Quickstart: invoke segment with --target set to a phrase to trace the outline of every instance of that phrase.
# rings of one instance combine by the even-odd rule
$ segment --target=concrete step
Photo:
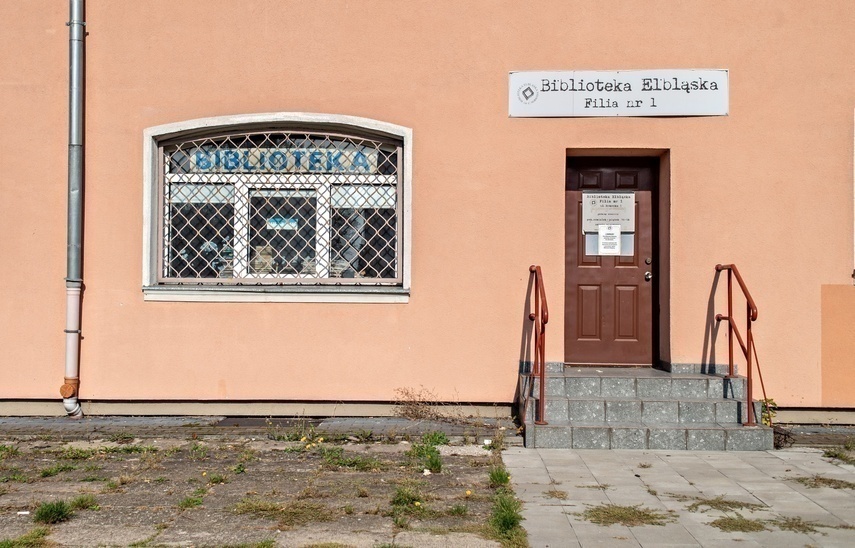
[[[774,438],[772,429],[765,426],[744,427],[740,425],[712,423],[662,423],[653,425],[637,422],[617,423],[595,422],[567,422],[562,423],[556,422],[542,427],[529,422],[526,427],[525,439],[527,447],[550,448],[596,449],[647,449],[725,451],[773,450]]]
[[[618,398],[582,398],[548,397],[546,401],[546,421],[625,422],[639,421],[651,424],[662,423],[726,423],[739,424],[747,421],[744,410],[744,402],[730,399],[700,399],[694,400]],[[527,421],[533,420],[537,398],[533,398],[529,406]]]
[[[676,375],[657,370],[645,369],[625,369],[599,372],[574,369],[550,374],[546,378],[546,396],[626,398],[685,399],[745,399],[745,377],[725,378],[711,375],[697,374]],[[533,378],[534,393],[538,395],[540,378]],[[527,381],[524,374],[521,379],[521,385]]]
[[[626,398],[569,398],[560,396],[546,398],[545,420],[549,422],[555,421],[614,422],[631,422],[638,421],[650,424],[663,423],[707,423],[740,424],[747,422],[745,402],[731,399],[648,399]],[[533,422],[538,399],[534,397],[530,401],[526,419],[527,423]],[[760,403],[755,401],[755,412],[758,421],[760,416]]]

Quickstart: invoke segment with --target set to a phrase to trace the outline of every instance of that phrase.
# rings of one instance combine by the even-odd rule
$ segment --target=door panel
[[[650,366],[654,363],[655,351],[653,344],[657,258],[655,254],[655,215],[653,195],[658,174],[658,160],[647,158],[568,158],[566,191],[565,288],[565,362],[582,365],[633,365]],[[585,237],[582,231],[582,200],[584,191],[630,191],[635,193],[635,240],[633,256],[607,256],[587,255],[585,247]]]

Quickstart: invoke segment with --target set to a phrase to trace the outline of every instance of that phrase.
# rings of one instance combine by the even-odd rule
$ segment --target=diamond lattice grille
[[[400,282],[399,250],[400,188],[398,144],[353,137],[310,133],[272,132],[232,135],[188,141],[163,147],[162,277],[164,282],[236,284],[392,284]]]

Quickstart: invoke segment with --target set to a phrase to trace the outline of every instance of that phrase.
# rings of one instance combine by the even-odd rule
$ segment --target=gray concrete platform
[[[834,546],[855,546],[855,489],[811,488],[797,482],[796,478],[818,476],[855,483],[855,466],[829,462],[817,448],[796,448],[774,451],[720,452],[714,451],[525,449],[513,447],[502,452],[514,490],[523,503],[524,525],[532,548],[607,546],[773,546],[777,547]],[[581,514],[587,509],[601,504],[638,505],[672,516],[666,525],[604,526],[586,521]],[[767,530],[756,532],[726,532],[710,524],[718,518],[739,516],[759,522]],[[719,497],[760,506],[753,509],[722,511],[702,507],[693,511],[688,508],[694,501]],[[790,531],[778,526],[784,518],[799,518],[811,524],[816,531]],[[556,498],[562,491],[567,498]]]

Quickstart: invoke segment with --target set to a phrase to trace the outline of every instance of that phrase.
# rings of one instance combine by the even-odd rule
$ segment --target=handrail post
[[[728,378],[732,378],[735,376],[734,371],[733,342],[733,329],[732,320],[733,316],[732,305],[732,269],[728,268],[727,271],[727,293],[728,297],[727,301],[728,313],[728,349],[729,361]]]
[[[745,426],[756,426],[756,418],[753,405],[752,367],[752,350],[754,345],[752,327],[752,308],[750,303],[746,303],[747,316],[747,324],[746,347],[748,351],[746,358],[746,388],[747,412],[747,416],[748,420]]]
[[[757,418],[753,402],[753,370],[756,368],[763,393],[764,405],[767,397],[756,351],[753,333],[753,322],[757,320],[758,314],[757,307],[741,276],[735,264],[716,264],[716,272],[727,269],[728,273],[727,288],[728,293],[727,298],[728,313],[726,317],[721,314],[715,316],[716,321],[728,320],[728,344],[729,366],[728,378],[735,378],[733,354],[733,336],[736,335],[738,342],[746,360],[745,375],[745,392],[744,396],[747,407],[744,426],[757,426]],[[733,312],[732,279],[734,274],[746,301],[746,337],[744,341],[734,324]]]
[[[549,423],[545,420],[545,386],[546,382],[545,359],[545,340],[546,324],[548,320],[548,310],[542,276],[542,272],[539,266],[531,265],[529,270],[534,276],[534,290],[535,294],[534,307],[534,312],[529,314],[529,318],[534,321],[534,361],[530,378],[539,377],[539,398],[534,421],[536,425],[545,425]]]

